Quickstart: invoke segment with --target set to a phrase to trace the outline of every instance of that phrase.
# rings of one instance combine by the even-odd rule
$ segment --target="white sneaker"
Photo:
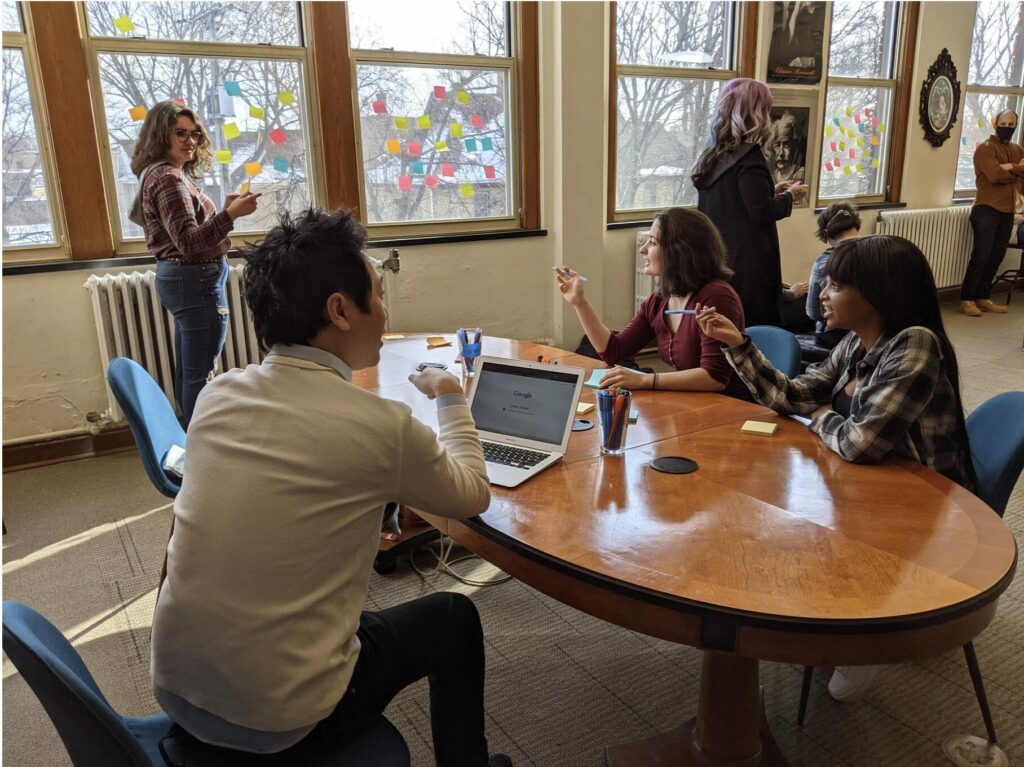
[[[878,666],[852,666],[850,667],[836,667],[828,685],[828,691],[835,700],[843,702],[855,700],[865,693],[877,677],[882,667]]]

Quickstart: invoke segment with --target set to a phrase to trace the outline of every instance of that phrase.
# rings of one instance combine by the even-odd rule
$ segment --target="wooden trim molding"
[[[109,259],[114,250],[102,173],[100,144],[94,126],[98,124],[90,95],[90,79],[76,5],[71,2],[31,2],[33,44],[40,71],[66,228],[71,257],[75,260]]]
[[[920,13],[920,1],[910,0],[902,5],[903,20],[901,24],[899,46],[899,61],[894,98],[894,114],[891,122],[892,130],[885,198],[887,202],[900,202],[902,189],[902,181],[909,125],[910,108],[915,82],[913,78],[916,46]]]
[[[738,77],[754,78],[756,70],[757,38],[758,26],[758,10],[760,3],[754,2],[745,2],[740,5],[740,47],[738,53]]]
[[[611,2],[609,6],[609,70],[608,131],[607,199],[607,222],[615,221],[616,213],[617,187],[617,101],[618,79],[617,56],[617,3]]]
[[[102,455],[135,448],[135,441],[127,425],[103,431],[97,434],[84,434],[54,439],[41,439],[35,442],[2,446],[3,473],[46,465]]]
[[[539,55],[539,7],[535,0],[516,3],[514,7],[517,14],[516,33],[516,71],[518,83],[520,210],[520,226],[526,230],[539,229],[541,224],[540,116]]]

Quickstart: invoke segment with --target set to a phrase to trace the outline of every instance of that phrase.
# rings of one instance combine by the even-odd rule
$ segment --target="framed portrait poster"
[[[820,2],[787,1],[773,3],[773,29],[768,53],[767,82],[808,85],[820,83],[822,74],[825,15],[826,3]]]
[[[952,127],[955,123],[959,112],[961,91],[956,68],[946,48],[944,48],[934,63],[930,66],[927,77],[922,86],[920,104],[920,119],[925,135],[925,139],[935,147],[941,146],[949,138]]]
[[[808,207],[813,199],[817,178],[817,137],[816,100],[814,93],[806,91],[789,91],[773,88],[773,106],[771,110],[771,131],[769,140],[762,148],[769,169],[776,184],[798,181],[808,185],[808,195],[795,207]]]

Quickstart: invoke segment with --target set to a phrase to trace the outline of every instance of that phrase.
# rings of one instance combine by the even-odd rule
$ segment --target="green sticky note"
[[[287,160],[283,158],[279,157],[273,159],[273,166],[275,170],[281,172],[285,172],[289,169],[289,165]]]
[[[232,158],[232,152],[229,150],[217,150],[215,153],[215,158],[218,163],[227,164],[231,162]]]
[[[493,146],[492,139],[488,138],[483,138],[481,141],[481,149],[484,151],[492,151]]]
[[[410,170],[413,175],[423,175],[425,171],[425,167],[423,162],[419,161],[414,161],[410,163]]]
[[[222,127],[223,134],[226,140],[231,140],[240,136],[240,131],[235,122],[226,122]]]
[[[236,81],[225,81],[224,87],[227,94],[234,97],[238,97],[242,95],[240,84]]]
[[[465,140],[465,148],[467,152],[477,152],[477,140],[471,138]]]

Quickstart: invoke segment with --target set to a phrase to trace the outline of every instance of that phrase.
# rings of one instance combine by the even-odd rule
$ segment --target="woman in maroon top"
[[[601,379],[601,388],[616,386],[633,390],[648,389],[721,392],[744,399],[751,397],[724,357],[720,343],[702,333],[693,314],[666,313],[711,305],[740,325],[745,321],[739,296],[726,281],[731,276],[722,239],[711,220],[698,211],[682,208],[671,208],[658,213],[653,222],[647,242],[641,249],[645,265],[645,274],[659,278],[658,290],[644,301],[631,321],[620,331],[613,331],[605,326],[585,297],[583,285],[577,273],[567,267],[556,270],[561,294],[577,313],[589,339],[604,361],[613,365],[656,342],[660,358],[673,368],[675,372],[647,374],[616,366]]]

